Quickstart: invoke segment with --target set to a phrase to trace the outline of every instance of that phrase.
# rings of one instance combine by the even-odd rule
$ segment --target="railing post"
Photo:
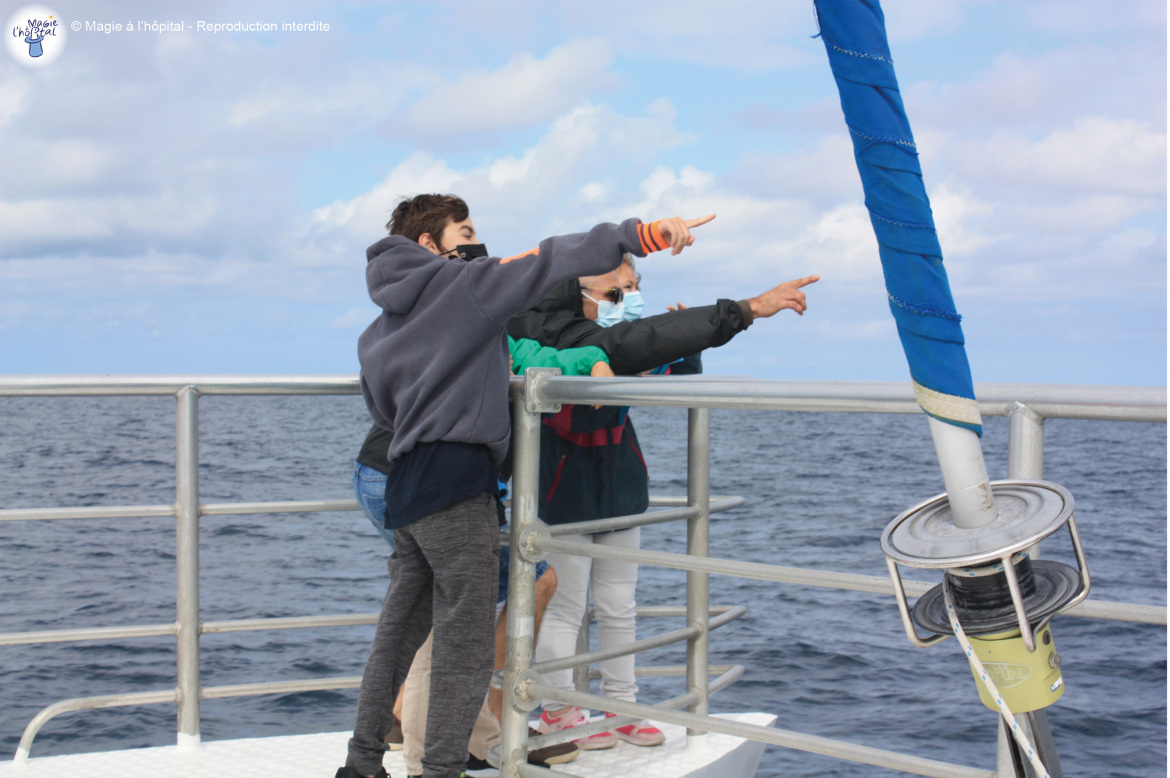
[[[176,438],[176,506],[177,644],[178,729],[176,742],[180,748],[198,747],[200,740],[199,584],[199,493],[198,388],[187,385],[177,393]]]
[[[592,610],[587,606],[584,612],[581,625],[578,634],[575,654],[587,653],[590,649],[590,637],[592,622]],[[573,668],[573,677],[574,687],[576,691],[587,693],[590,691],[590,665],[583,665]]]
[[[1009,430],[1008,479],[1042,479],[1044,468],[1044,431],[1045,419],[1026,405],[1014,401],[1008,408]],[[1045,710],[1041,709],[1029,713],[1017,714],[1017,721],[1034,744],[1053,778],[1063,775]],[[997,775],[1001,778],[1030,775],[1032,771],[1026,765],[1026,760],[1012,753],[1016,748],[1014,739],[1007,733],[1001,718],[998,748],[998,762]],[[1040,545],[1038,542],[1027,550],[1032,559],[1040,559]]]
[[[709,557],[710,437],[710,408],[691,408],[688,412],[688,465],[687,506],[699,508],[698,516],[687,521],[687,555]],[[687,572],[687,626],[700,628],[699,635],[687,641],[687,692],[698,694],[698,700],[686,708],[689,712],[704,716],[708,714],[709,621],[709,573]],[[687,729],[688,739],[707,734],[699,730]]]
[[[500,774],[502,778],[520,778],[519,766],[527,764],[528,708],[514,697],[513,683],[519,675],[531,669],[534,643],[535,564],[524,559],[521,550],[521,532],[537,522],[537,504],[539,484],[540,413],[529,410],[525,398],[533,388],[529,379],[523,396],[517,394],[513,401],[513,422],[512,445],[514,460],[512,502],[510,559],[505,672],[503,689],[502,726],[500,753]]]
[[[1027,406],[1014,401],[1008,408],[1009,434],[1008,477],[1022,479],[1039,479],[1043,478],[1044,460],[1044,419]]]
[[[1044,460],[1044,419],[1027,406],[1018,402],[1013,402],[1008,408],[1009,430],[1009,443],[1007,477],[1013,479],[1042,479]],[[1040,545],[1036,544],[1027,550],[1032,559],[1040,559]]]

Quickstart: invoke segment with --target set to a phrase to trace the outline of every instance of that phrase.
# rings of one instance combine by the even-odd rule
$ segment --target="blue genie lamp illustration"
[[[39,57],[43,55],[42,40],[43,42],[45,36],[42,34],[35,38],[29,37],[24,38],[24,41],[29,44],[30,48],[29,53],[29,57]]]

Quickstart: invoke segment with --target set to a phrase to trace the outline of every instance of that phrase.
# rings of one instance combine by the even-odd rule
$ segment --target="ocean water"
[[[906,642],[893,600],[884,596],[712,577],[712,604],[747,604],[749,614],[712,635],[712,662],[746,664],[745,677],[711,699],[714,711],[761,710],[777,714],[779,727],[986,769],[995,767],[996,717],[979,703],[973,679],[954,640],[923,651]],[[713,411],[712,493],[747,497],[745,507],[712,517],[712,556],[885,576],[878,536],[892,517],[943,488],[925,421],[916,416]],[[2,508],[171,503],[174,499],[174,398],[0,398],[0,504]],[[175,596],[173,519],[0,523],[0,632],[172,622]],[[375,612],[386,589],[386,546],[357,512],[203,517],[201,527],[201,612],[204,620]],[[1046,477],[1073,491],[1097,599],[1164,605],[1166,589],[1166,426],[1054,420],[1047,422]],[[1154,776],[1166,774],[1166,630],[1159,627],[1058,616],[1053,625],[1068,691],[1048,712],[1067,776]],[[360,397],[212,397],[200,400],[202,502],[350,498],[352,461],[369,423]],[[0,758],[11,758],[25,724],[43,707],[64,698],[174,687],[173,638],[143,638],[0,649]],[[200,670],[205,685],[361,674],[373,627],[204,635]],[[350,729],[357,690],[204,701],[202,735],[208,740]],[[37,735],[34,756],[173,744],[175,706],[163,704],[71,713],[55,718]],[[650,468],[653,494],[685,494],[685,410],[637,408],[632,411]],[[758,776],[885,776],[890,771],[768,746]],[[642,605],[682,604],[681,572],[642,567],[638,599]],[[984,445],[992,478],[1006,477],[1007,424],[1004,419],[988,419]],[[681,523],[644,528],[643,547],[677,553],[686,547]],[[651,703],[682,692],[683,679],[644,679],[639,699]],[[643,654],[639,664],[676,664],[685,661],[682,647]],[[1044,556],[1072,563],[1066,533],[1045,544]],[[679,619],[656,619],[639,624],[639,638],[681,626]]]

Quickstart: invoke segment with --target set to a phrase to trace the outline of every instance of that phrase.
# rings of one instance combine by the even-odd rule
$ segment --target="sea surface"
[[[967,664],[954,640],[923,650],[908,644],[892,597],[713,576],[711,604],[747,604],[749,613],[711,636],[712,662],[746,664],[745,677],[712,699],[713,711],[772,711],[782,728],[993,770],[997,717],[981,705]],[[746,506],[712,517],[713,557],[886,576],[879,535],[897,513],[943,490],[925,419],[920,416],[713,411],[712,494],[745,496]],[[165,623],[175,620],[175,538],[172,518],[0,522],[0,632]],[[174,497],[174,398],[0,398],[0,508],[173,503]],[[360,513],[204,516],[201,525],[201,614],[206,620],[375,612],[385,591],[387,547]],[[1166,604],[1166,425],[1053,420],[1047,423],[1045,477],[1072,490],[1097,600]],[[1053,621],[1067,691],[1048,713],[1067,776],[1157,776],[1166,774],[1166,628],[1064,616]],[[352,461],[370,424],[360,397],[210,397],[200,400],[201,500],[211,502],[352,498]],[[25,725],[41,708],[64,698],[174,688],[174,639],[143,638],[0,648],[0,758],[11,759]],[[361,674],[374,627],[208,634],[202,638],[201,671],[204,686]],[[348,730],[353,726],[355,690],[211,700],[202,703],[202,733],[206,740]],[[33,756],[174,744],[175,707],[161,704],[64,714],[48,723],[35,740]],[[685,410],[636,408],[632,412],[652,475],[651,494],[685,495]],[[888,770],[768,746],[758,776],[887,776]],[[685,573],[643,567],[638,590],[641,605],[683,604]],[[987,418],[984,445],[993,479],[1006,476],[1007,423]],[[685,527],[674,523],[643,528],[643,548],[679,552],[685,549]],[[683,679],[644,679],[639,699],[654,702],[683,692]],[[686,654],[682,646],[641,655],[640,664],[681,664]],[[1065,532],[1044,545],[1045,557],[1072,562]],[[639,638],[681,626],[681,618],[640,622]]]

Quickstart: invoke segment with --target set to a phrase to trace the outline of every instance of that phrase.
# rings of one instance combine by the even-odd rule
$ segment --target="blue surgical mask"
[[[634,321],[640,319],[644,305],[643,298],[640,291],[633,291],[631,292],[625,292],[623,300],[624,306],[623,321]]]
[[[614,303],[607,300],[596,300],[587,294],[582,294],[597,304],[598,308],[596,323],[602,327],[610,327],[622,321],[625,308],[624,302]]]

